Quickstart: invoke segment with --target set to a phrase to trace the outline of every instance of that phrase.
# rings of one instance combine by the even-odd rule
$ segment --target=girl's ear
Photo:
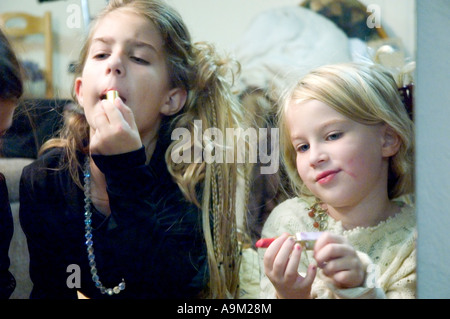
[[[390,157],[395,155],[398,151],[401,145],[401,140],[399,136],[392,127],[388,125],[384,125],[383,130],[383,134],[382,155],[385,157]]]
[[[177,113],[182,109],[185,104],[187,97],[187,91],[183,89],[179,88],[175,88],[171,90],[170,90],[168,94],[166,102],[165,102],[160,111],[163,114],[167,116],[173,115]]]
[[[74,87],[75,92],[78,103],[82,108],[83,106],[83,101],[82,86],[82,81],[81,77],[77,77],[75,80]]]

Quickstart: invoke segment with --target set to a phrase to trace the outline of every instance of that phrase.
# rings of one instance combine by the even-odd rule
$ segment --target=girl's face
[[[84,109],[87,120],[91,128],[95,129],[93,115],[101,110],[101,101],[109,89],[116,89],[126,105],[132,109],[140,135],[144,143],[147,136],[155,135],[162,115],[170,115],[170,111],[167,106],[171,99],[172,95],[177,89],[170,89],[165,53],[163,49],[163,41],[159,33],[151,22],[142,17],[124,8],[115,10],[106,15],[97,25],[96,29],[92,36],[91,42],[82,74],[75,82],[75,90],[79,103]]]
[[[0,99],[0,136],[4,134],[10,127],[12,123],[13,114],[17,104],[15,100],[6,100]]]
[[[367,126],[353,121],[322,102],[315,100],[311,100],[300,104],[290,103],[286,115],[291,141],[296,151],[296,162],[297,170],[301,179],[312,193],[326,203],[334,207],[348,207],[357,205],[366,198],[383,196],[387,196],[387,179],[388,161],[387,156],[393,155],[387,147],[390,143],[386,133],[386,125]]]

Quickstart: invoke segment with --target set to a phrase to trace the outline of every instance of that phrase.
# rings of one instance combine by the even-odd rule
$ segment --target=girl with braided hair
[[[236,224],[237,207],[244,207],[237,197],[238,184],[245,179],[247,169],[244,164],[233,163],[179,162],[173,160],[179,141],[171,140],[171,130],[185,128],[194,135],[194,120],[200,120],[204,129],[214,127],[223,131],[243,125],[244,117],[231,88],[234,71],[233,64],[217,55],[213,47],[207,44],[193,44],[187,29],[178,13],[164,2],[157,0],[112,0],[95,20],[81,52],[74,83],[74,98],[80,105],[67,116],[61,134],[43,145],[38,159],[24,170],[21,181],[21,224],[27,237],[30,254],[30,272],[34,285],[31,298],[77,298],[77,291],[89,298],[236,298],[239,292],[240,240]],[[120,96],[110,101],[106,97],[114,90]],[[189,148],[198,146],[193,140]]]

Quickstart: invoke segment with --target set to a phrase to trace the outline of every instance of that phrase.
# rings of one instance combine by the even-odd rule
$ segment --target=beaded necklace
[[[89,156],[87,156],[85,160],[83,173],[84,177],[84,190],[85,200],[84,198],[85,206],[84,205],[85,213],[85,234],[86,244],[91,275],[96,287],[100,290],[102,294],[107,294],[109,295],[118,294],[125,289],[125,282],[123,278],[121,282],[113,288],[107,288],[101,283],[96,266],[93,244],[92,223],[91,216],[92,218],[91,205],[92,203],[90,191],[90,169]]]
[[[322,203],[321,203],[317,201],[313,205],[309,207],[308,214],[308,216],[312,218],[314,220],[313,227],[319,230],[320,231],[322,231],[326,229],[328,224],[328,215],[327,210],[322,207]]]

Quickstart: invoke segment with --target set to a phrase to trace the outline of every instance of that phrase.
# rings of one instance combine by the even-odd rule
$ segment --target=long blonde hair
[[[231,90],[233,78],[238,73],[238,64],[220,57],[211,45],[204,43],[193,44],[188,31],[179,14],[172,8],[162,1],[156,0],[112,0],[98,16],[81,51],[75,77],[79,76],[82,72],[95,27],[104,16],[119,8],[127,8],[151,21],[163,38],[171,87],[184,88],[188,93],[187,101],[181,113],[177,115],[171,123],[171,128],[186,128],[194,137],[194,120],[201,120],[203,130],[213,127],[225,132],[226,128],[234,128],[245,123],[242,110]],[[166,160],[169,171],[185,196],[189,201],[202,208],[203,231],[207,248],[210,282],[205,297],[212,298],[238,298],[240,258],[241,246],[236,224],[237,196],[238,182],[240,178],[245,179],[248,173],[244,163],[241,168],[237,163],[175,163],[172,159],[171,152],[178,142],[174,140],[166,151]],[[75,182],[82,187],[78,173],[81,166],[77,158],[77,151],[87,154],[89,142],[89,128],[81,107],[77,108],[67,119],[58,139],[49,140],[41,149],[41,153],[52,147],[64,147],[67,151],[66,166]],[[198,197],[198,185],[204,193]],[[236,143],[226,147],[235,147]],[[190,146],[194,148],[194,140]],[[241,198],[246,201],[246,195]]]
[[[313,195],[307,190],[298,174],[296,166],[296,153],[292,145],[286,123],[286,110],[291,100],[299,103],[310,100],[317,100],[326,104],[347,117],[357,122],[367,125],[388,124],[401,139],[401,145],[399,151],[390,158],[388,177],[388,194],[390,198],[394,198],[412,193],[414,181],[414,125],[407,112],[401,100],[397,85],[392,74],[384,68],[376,64],[362,63],[344,63],[340,64],[322,66],[312,71],[301,79],[285,92],[278,113],[278,122],[280,129],[280,148],[283,159],[292,187],[297,195]]]

